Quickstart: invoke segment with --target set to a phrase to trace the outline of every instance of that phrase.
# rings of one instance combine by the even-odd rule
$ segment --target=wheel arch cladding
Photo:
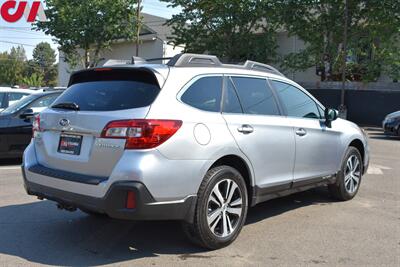
[[[362,158],[363,163],[364,163],[365,157],[365,150],[363,142],[359,139],[355,139],[349,144],[349,148],[351,146],[356,148],[360,153]]]
[[[215,162],[214,163],[209,169],[209,170],[216,167],[224,165],[229,166],[235,169],[241,174],[245,181],[248,193],[249,203],[250,205],[254,191],[253,189],[252,176],[250,169],[248,165],[244,159],[236,155],[227,155],[223,157],[222,157]]]

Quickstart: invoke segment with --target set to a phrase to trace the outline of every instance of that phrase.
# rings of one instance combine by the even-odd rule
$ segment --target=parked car
[[[53,102],[62,92],[45,92],[32,94],[13,104],[0,113],[0,158],[17,158],[22,156],[23,152],[30,142],[32,135],[32,120],[34,116],[43,110]]]
[[[175,57],[166,65],[153,65],[149,64],[108,66],[75,72],[71,77],[68,90],[36,119],[33,140],[24,153],[23,168],[25,188],[28,194],[55,201],[59,208],[71,211],[78,209],[90,214],[105,214],[113,218],[135,220],[181,220],[186,234],[192,240],[208,249],[217,249],[228,245],[236,239],[246,219],[248,208],[267,200],[319,186],[327,185],[334,197],[340,200],[350,200],[356,195],[369,162],[367,137],[356,124],[338,118],[337,110],[326,108],[304,89],[270,66],[250,61],[242,65],[224,65],[214,56],[182,54]]]
[[[384,120],[383,123],[383,128],[386,134],[395,135],[400,136],[400,111],[398,111],[387,115]]]
[[[22,89],[15,89],[4,87],[0,87],[0,112],[9,106],[20,100],[22,98],[32,94],[36,92],[34,90]]]

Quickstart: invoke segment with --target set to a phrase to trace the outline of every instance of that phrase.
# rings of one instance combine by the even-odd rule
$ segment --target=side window
[[[181,97],[181,100],[185,103],[191,106],[202,110],[216,112],[220,112],[221,99],[222,93],[222,77],[205,77],[199,79],[190,86]]]
[[[27,96],[27,94],[19,93],[9,93],[8,97],[9,103],[9,105],[11,105],[15,103],[21,99],[22,98],[26,96]]]
[[[228,113],[243,113],[243,111],[237,95],[236,91],[232,82],[230,79],[227,79],[227,85],[225,90],[224,95],[223,112]]]
[[[52,94],[40,98],[34,101],[34,102],[28,107],[33,109],[38,108],[45,108],[51,105],[59,95],[57,94]]]
[[[269,115],[280,115],[277,103],[276,102],[272,90],[268,85],[266,80],[257,78],[237,77],[232,77],[238,93],[239,98],[243,108],[244,112],[248,114]]]
[[[281,82],[275,81],[271,81],[276,88],[278,94],[286,108],[288,116],[295,117],[307,118],[318,119],[320,118],[319,111],[317,105],[312,98],[311,98],[299,89],[291,85]]]
[[[0,108],[4,108],[4,103],[5,105],[4,101],[5,93],[0,93]]]

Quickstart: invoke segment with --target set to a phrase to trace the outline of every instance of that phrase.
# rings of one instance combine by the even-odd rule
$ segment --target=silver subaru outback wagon
[[[112,218],[134,220],[182,220],[184,231],[193,242],[210,249],[217,249],[228,245],[236,239],[246,219],[248,208],[266,200],[319,186],[328,186],[332,195],[339,200],[350,200],[356,195],[369,162],[367,138],[363,131],[353,123],[337,118],[337,111],[324,107],[304,89],[270,66],[250,61],[242,65],[224,65],[215,56],[188,54],[176,55],[166,66],[147,63],[105,66],[77,72],[71,76],[68,89],[47,109],[34,120],[34,137],[25,152],[22,167],[25,187],[28,194],[57,202],[59,208],[71,211],[79,209],[91,215],[106,215]]]

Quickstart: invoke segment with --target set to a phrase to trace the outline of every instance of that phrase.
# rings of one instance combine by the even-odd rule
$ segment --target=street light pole
[[[342,61],[342,78],[341,99],[341,104],[339,108],[340,115],[343,119],[347,117],[347,109],[345,105],[345,97],[346,77],[346,72],[347,52],[347,48],[348,28],[348,0],[345,0],[344,21],[344,27],[342,51],[343,56]]]
[[[136,55],[138,58],[139,54],[140,37],[141,21],[141,0],[138,0],[137,7],[137,13],[136,24],[137,29],[136,34]]]

